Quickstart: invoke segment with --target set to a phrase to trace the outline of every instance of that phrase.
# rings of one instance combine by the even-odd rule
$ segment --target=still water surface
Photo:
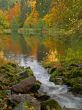
[[[72,58],[77,59],[81,59],[82,61],[82,37],[74,38],[76,37],[72,38],[65,38],[61,37],[57,38],[55,36],[43,35],[31,35],[27,36],[19,35],[0,35],[0,56],[4,55],[5,57],[9,59],[16,58],[16,56],[24,55],[30,57],[28,56],[32,56],[34,57],[38,60],[42,60],[46,58],[50,61],[56,60],[55,61],[59,60],[60,59],[57,59],[61,57],[63,59],[64,58],[68,59]],[[59,57],[57,56],[61,56]],[[63,56],[65,57],[62,57]]]

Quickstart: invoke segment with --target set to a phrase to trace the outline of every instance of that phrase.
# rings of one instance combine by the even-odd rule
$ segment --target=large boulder
[[[36,100],[36,99],[28,94],[20,94],[16,95],[18,94],[14,94],[10,96],[9,99],[10,103],[14,105],[14,107],[15,105],[14,110],[20,110],[19,108],[21,106],[22,109],[21,110],[31,110],[30,108],[33,108],[33,110],[40,110],[41,106],[40,107],[40,102]]]
[[[30,76],[32,77],[29,77],[23,80],[19,83],[15,85],[12,86],[11,89],[13,92],[20,93],[26,93],[32,88],[36,81],[36,78],[34,76]]]

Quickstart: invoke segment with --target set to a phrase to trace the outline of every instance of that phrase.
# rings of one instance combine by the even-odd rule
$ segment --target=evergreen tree
[[[40,13],[40,17],[42,17],[46,15],[49,10],[50,6],[52,0],[36,0],[36,8],[39,13]]]
[[[30,7],[28,5],[28,0],[21,0],[20,5],[21,3],[21,8],[20,21],[20,26],[23,27],[23,25],[27,17],[27,15],[30,11]]]

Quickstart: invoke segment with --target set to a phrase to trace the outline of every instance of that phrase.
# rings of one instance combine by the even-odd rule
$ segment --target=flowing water
[[[62,108],[63,106],[64,108],[64,106],[68,108],[71,108],[82,109],[82,98],[73,96],[71,93],[68,93],[68,89],[66,85],[56,85],[52,82],[49,81],[50,76],[49,75],[47,71],[48,70],[46,70],[37,62],[38,61],[31,58],[26,58],[28,59],[22,59],[20,63],[21,66],[27,67],[31,67],[32,71],[33,71],[34,75],[36,78],[36,79],[40,81],[42,85],[41,86],[40,91],[45,93],[51,97],[52,98],[58,101]]]

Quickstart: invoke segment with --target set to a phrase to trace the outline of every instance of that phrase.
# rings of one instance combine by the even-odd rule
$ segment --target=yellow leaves
[[[54,38],[49,38],[45,40],[44,43],[45,48],[48,50],[47,56],[46,56],[45,60],[47,63],[52,62],[58,62],[59,61],[57,57],[58,53],[57,48],[56,50],[57,46],[57,41],[54,40]]]
[[[29,16],[29,18],[27,15],[27,18],[25,22],[25,25],[31,25],[29,26],[36,25],[37,25],[39,17],[39,15],[38,11],[34,10],[33,10]]]
[[[47,38],[44,42],[45,47],[50,50],[51,49],[53,49],[53,51],[56,45],[56,43],[54,39],[52,38]]]
[[[66,8],[65,4],[62,2],[63,3],[58,3],[53,5],[51,8],[50,12],[45,16],[43,20],[44,20],[44,22],[50,26],[56,25],[54,24],[56,23],[61,20],[62,20],[64,15],[63,14]]]
[[[51,12],[47,14],[44,18],[44,22],[48,24],[50,26],[54,24],[58,19],[58,15],[59,13],[58,9],[54,8],[51,9],[53,10],[49,11]]]
[[[0,64],[7,63],[7,60],[5,56],[4,57],[4,52],[2,51],[0,51]]]
[[[24,24],[24,25],[35,26],[37,25],[39,17],[39,14],[37,10],[36,9],[36,0],[31,0],[30,3],[30,4],[32,8],[32,10],[29,16],[27,14],[27,18]]]
[[[0,20],[2,20],[6,19],[5,12],[6,11],[0,10]]]
[[[0,10],[0,27],[9,27],[9,23],[8,23],[6,15],[7,11]]]
[[[50,50],[46,58],[46,62],[58,62],[59,61],[57,57],[58,54],[56,48],[53,52],[53,50]]]
[[[36,0],[34,1],[32,1],[31,5],[33,9],[36,7]]]
[[[0,10],[0,16],[4,16],[4,14],[2,10]]]

